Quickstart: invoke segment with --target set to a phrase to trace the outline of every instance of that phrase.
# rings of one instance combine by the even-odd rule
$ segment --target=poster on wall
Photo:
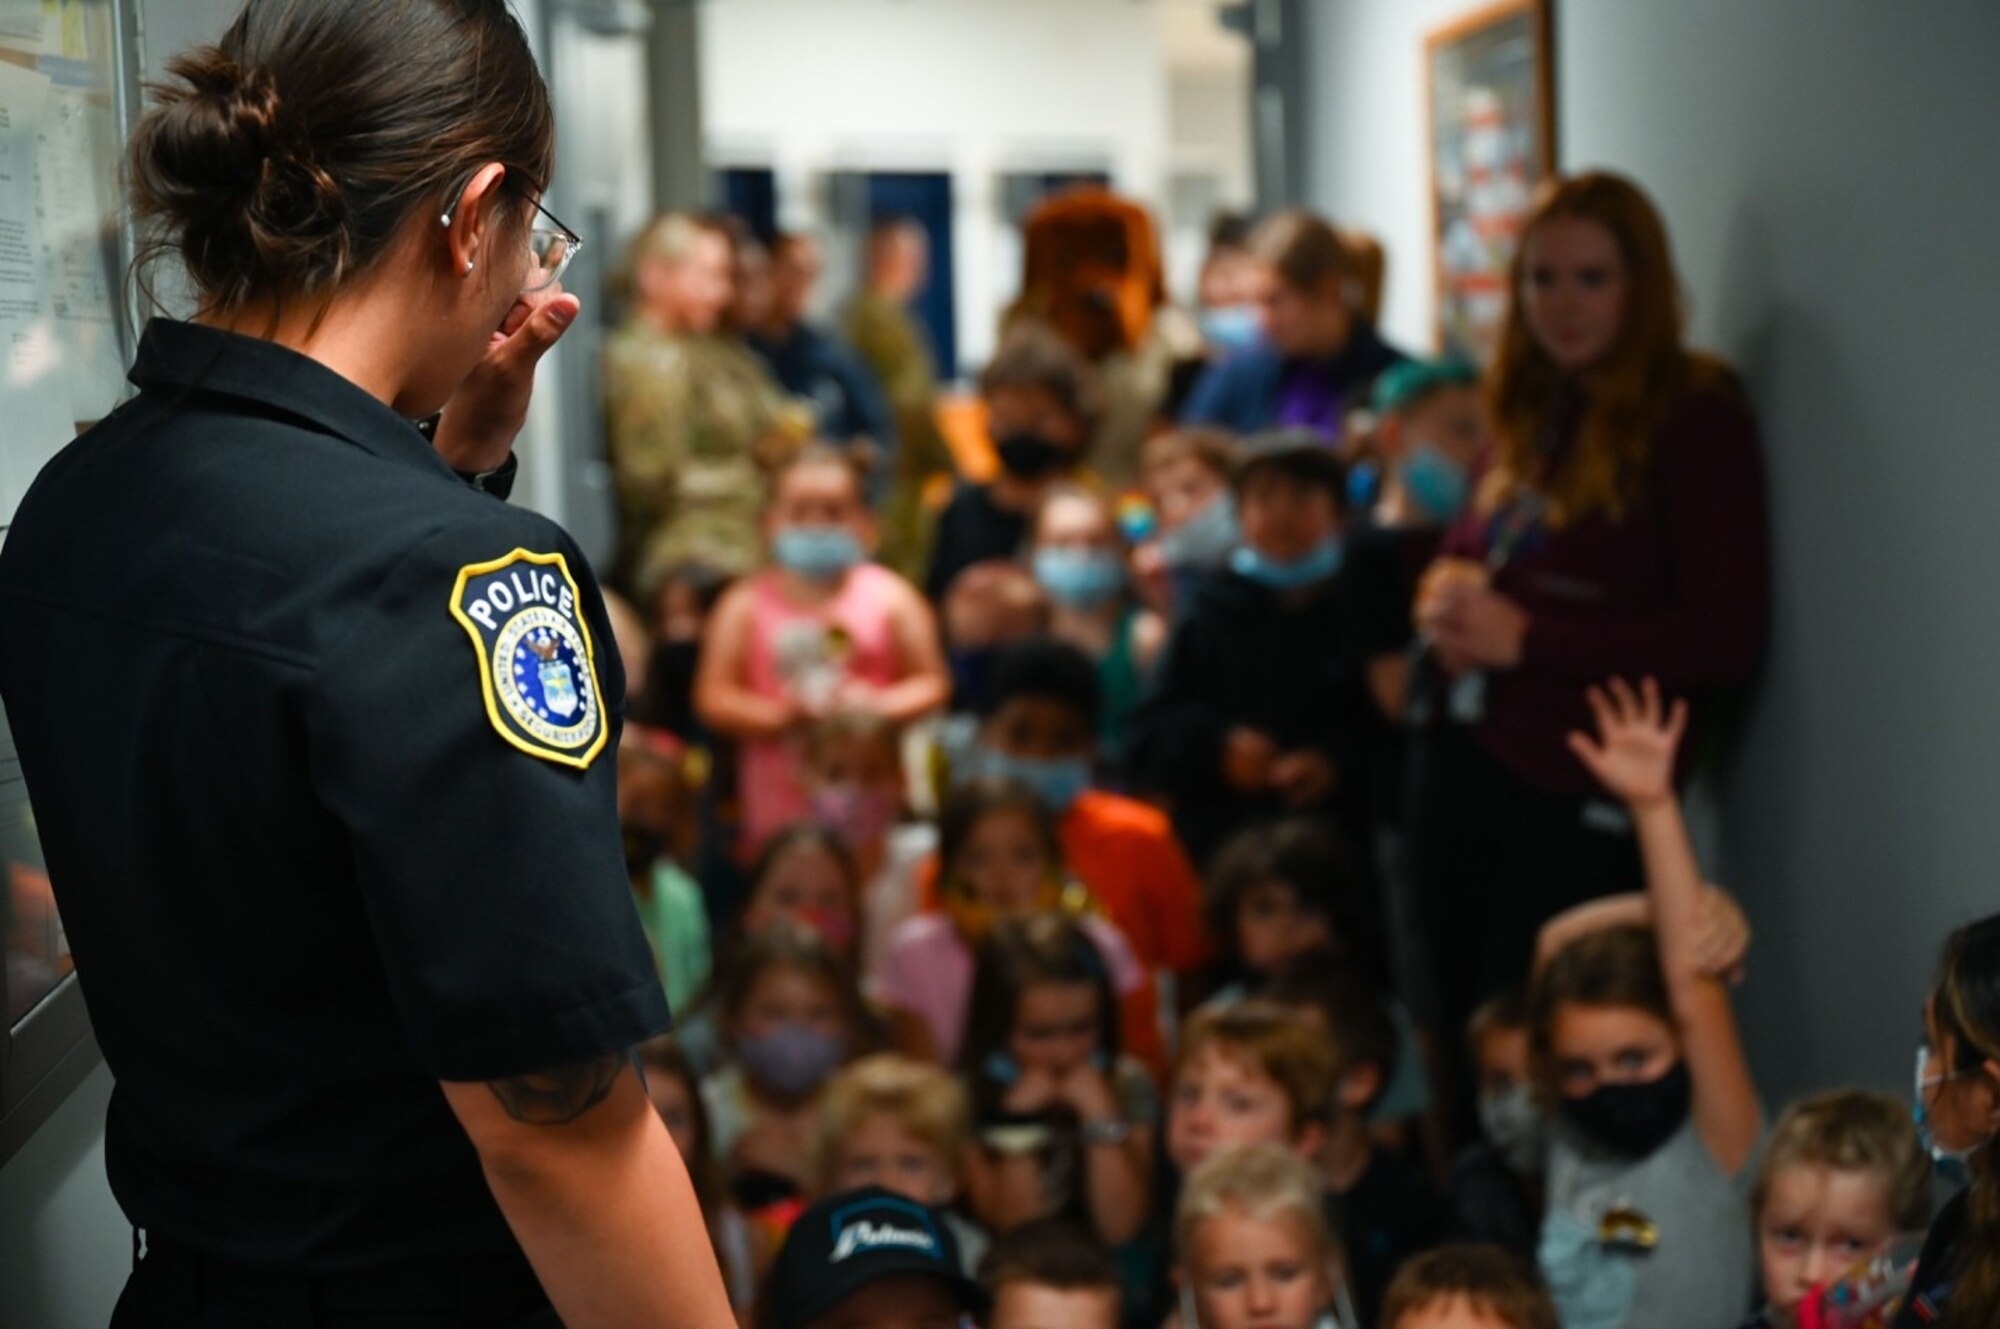
[[[1430,150],[1438,350],[1486,363],[1496,344],[1507,301],[1507,273],[1535,187],[1552,171],[1555,158],[1550,0],[1503,0],[1427,35],[1425,61]]]
[[[22,495],[47,459],[121,399],[131,340],[122,302],[124,261],[118,177],[121,139],[117,124],[116,85],[120,77],[111,0],[0,0],[0,419],[0,532],[4,532]]]

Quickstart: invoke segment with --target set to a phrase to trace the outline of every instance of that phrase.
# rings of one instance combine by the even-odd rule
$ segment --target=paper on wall
[[[74,436],[70,397],[49,287],[36,194],[40,130],[50,91],[49,78],[0,61],[0,523],[7,522],[39,467]]]
[[[44,15],[41,0],[0,0],[0,43],[35,54],[41,46],[44,28]]]
[[[91,57],[90,30],[90,16],[84,0],[42,0],[42,42],[44,55],[58,55],[71,60],[88,61]]]
[[[108,103],[82,92],[55,85],[49,94],[39,137],[39,218],[49,265],[50,298],[63,351],[71,420],[82,423],[101,419],[122,396],[125,366],[118,331],[114,274],[118,269],[117,207],[109,165],[117,156],[113,115]]]

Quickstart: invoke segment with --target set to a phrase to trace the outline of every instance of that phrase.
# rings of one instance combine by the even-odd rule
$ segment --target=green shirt
[[[634,892],[643,928],[652,946],[669,1006],[676,1012],[687,1011],[708,982],[711,970],[709,927],[701,889],[691,876],[664,857],[653,864],[650,895]]]

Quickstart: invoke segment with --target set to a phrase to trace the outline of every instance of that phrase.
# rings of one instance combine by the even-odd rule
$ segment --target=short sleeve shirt
[[[669,1016],[626,878],[615,810],[616,703],[624,684],[591,567],[559,527],[462,484],[412,426],[345,378],[276,344],[186,324],[153,323],[131,374],[140,394],[51,462],[25,497],[0,556],[0,685],[95,1032],[116,1081],[105,1146],[113,1191],[133,1223],[213,1255],[314,1273],[509,1252],[514,1242],[436,1082],[504,1079],[623,1049],[662,1029]]]
[[[1756,1268],[1752,1231],[1747,1219],[1752,1167],[1730,1178],[1714,1161],[1690,1120],[1649,1156],[1635,1161],[1607,1155],[1559,1125],[1552,1138],[1547,1185],[1547,1209],[1540,1242],[1540,1263],[1565,1329],[1646,1329],[1651,1326],[1736,1324],[1750,1303]],[[1650,1249],[1624,1235],[1643,1229],[1655,1235]]]

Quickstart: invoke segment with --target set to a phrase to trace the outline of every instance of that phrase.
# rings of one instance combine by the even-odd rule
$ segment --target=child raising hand
[[[1653,926],[1614,926],[1578,937],[1553,954],[1536,978],[1531,1011],[1531,1047],[1544,1094],[1560,1114],[1549,1159],[1548,1214],[1541,1239],[1541,1261],[1566,1326],[1615,1327],[1723,1323],[1740,1316],[1743,1289],[1752,1277],[1753,1250],[1741,1217],[1748,1187],[1748,1165],[1760,1132],[1760,1111],[1725,984],[1705,966],[1703,885],[1672,783],[1673,760],[1688,721],[1685,703],[1666,705],[1652,679],[1636,689],[1617,679],[1587,693],[1597,732],[1569,736],[1578,759],[1628,808],[1641,850]]]

